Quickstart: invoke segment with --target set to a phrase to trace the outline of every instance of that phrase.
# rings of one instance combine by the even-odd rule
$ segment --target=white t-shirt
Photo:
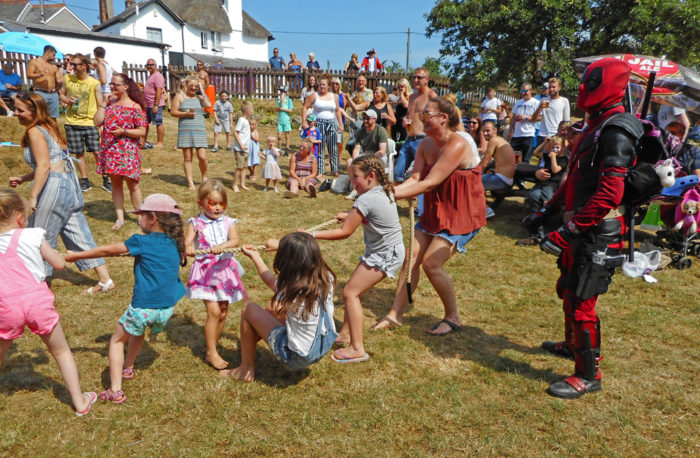
[[[548,97],[541,99],[544,101],[549,101],[550,105],[541,111],[542,116],[539,135],[542,136],[553,136],[557,134],[559,123],[563,121],[570,121],[570,105],[567,98],[561,96],[556,99],[551,99]]]
[[[234,149],[240,151],[244,151],[244,147],[250,147],[250,142],[251,132],[250,125],[248,119],[242,116],[237,121],[235,129],[243,145],[239,145],[237,141],[234,141]]]
[[[42,228],[25,228],[22,231],[17,248],[17,253],[29,271],[38,282],[43,282],[46,278],[44,262],[40,252],[40,248],[45,236],[45,230]],[[7,249],[15,230],[0,234],[0,252],[5,253]]]
[[[498,98],[494,97],[490,100],[487,96],[482,103],[480,108],[489,109],[498,109],[502,102]],[[491,120],[497,121],[498,114],[490,111],[485,113],[481,113],[482,121]]]
[[[678,108],[667,105],[661,105],[658,114],[658,118],[659,126],[664,129],[672,122],[676,120],[676,116],[680,115],[685,113],[685,110],[681,108]]]
[[[521,115],[529,118],[535,111],[541,102],[533,97],[526,101],[523,99],[519,99],[515,104],[512,111],[514,120],[516,115]],[[528,121],[515,122],[513,134],[513,138],[524,137],[534,137],[535,133],[535,122]]]
[[[303,321],[301,316],[302,306],[298,316],[293,315],[290,311],[288,311],[286,323],[288,343],[288,348],[301,356],[307,356],[311,349],[319,324],[324,327],[324,323],[319,323],[320,315],[320,301],[318,301],[307,321]],[[334,311],[332,278],[329,292],[323,305],[326,312],[330,314],[331,331],[336,332],[333,316]]]

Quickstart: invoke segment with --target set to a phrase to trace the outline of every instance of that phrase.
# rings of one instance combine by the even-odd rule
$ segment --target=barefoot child
[[[311,233],[317,239],[336,240],[348,238],[362,223],[366,249],[358,265],[343,290],[343,298],[345,305],[345,317],[338,341],[350,343],[348,347],[336,350],[332,356],[333,360],[342,363],[366,361],[369,357],[364,348],[363,341],[363,315],[360,296],[366,292],[386,277],[393,278],[403,264],[405,253],[401,228],[395,200],[393,196],[393,187],[385,171],[383,161],[374,155],[360,155],[352,161],[350,174],[354,187],[359,195],[349,213],[343,212],[335,217],[344,222],[340,228]]]
[[[249,152],[248,169],[250,174],[249,177],[251,181],[256,181],[257,178],[256,173],[256,169],[260,162],[260,155],[259,136],[257,128],[257,121],[254,116],[249,120],[251,133]]]
[[[0,288],[0,366],[13,341],[23,335],[25,325],[35,334],[39,335],[58,364],[62,376],[68,388],[76,414],[82,416],[88,413],[98,396],[94,392],[82,393],[75,360],[66,340],[58,315],[54,307],[54,297],[45,282],[44,259],[55,269],[63,269],[65,265],[63,258],[44,240],[45,229],[37,228],[25,228],[31,209],[27,201],[13,190],[0,190],[0,274],[2,281]]]
[[[216,369],[225,369],[229,363],[222,359],[216,347],[225,323],[229,304],[243,299],[246,295],[240,276],[245,272],[232,253],[222,253],[223,249],[236,247],[240,241],[237,229],[237,220],[224,214],[227,207],[227,196],[224,185],[219,180],[208,180],[199,186],[197,203],[202,211],[199,217],[192,218],[188,221],[185,238],[186,254],[193,257],[196,249],[210,249],[212,254],[198,255],[192,265],[187,285],[189,299],[203,299],[207,312],[207,317],[204,329],[206,345],[206,360]]]
[[[124,242],[99,247],[83,252],[75,252],[67,251],[66,261],[72,262],[76,260],[110,255],[129,254],[134,257],[134,290],[130,305],[119,321],[109,345],[109,370],[111,383],[110,388],[100,393],[99,398],[104,401],[110,401],[115,404],[123,404],[127,399],[122,390],[122,378],[129,380],[134,378],[134,363],[144,341],[146,327],[150,327],[153,333],[161,332],[174,312],[175,305],[185,294],[185,289],[179,277],[179,268],[186,263],[182,220],[180,216],[182,212],[170,196],[163,194],[153,194],[148,196],[134,213],[138,214],[138,223],[145,235],[134,234]],[[124,346],[129,341],[126,359],[124,357]]]
[[[209,150],[216,153],[219,149],[219,136],[223,129],[225,133],[226,141],[226,148],[228,151],[231,147],[230,134],[232,126],[233,107],[229,101],[229,94],[224,90],[222,90],[219,95],[219,99],[215,102],[213,107],[214,121],[214,146]]]
[[[273,182],[273,188],[275,192],[278,192],[277,184],[279,179],[281,179],[281,173],[278,162],[277,162],[280,155],[280,151],[276,146],[277,139],[273,136],[269,136],[266,138],[268,147],[264,152],[265,164],[262,172],[262,176],[265,180],[265,186],[264,191],[268,191],[270,180]]]
[[[243,251],[254,263],[261,278],[275,293],[269,306],[265,310],[254,303],[247,303],[243,308],[240,333],[241,365],[233,370],[221,371],[221,375],[230,376],[242,381],[251,382],[255,377],[256,342],[264,337],[275,357],[294,370],[304,368],[319,361],[330,349],[337,336],[333,319],[334,306],[333,300],[334,274],[324,260],[316,241],[307,233],[297,232],[286,235],[281,239],[273,263],[277,278],[267,267],[258,252],[250,245],[243,246]]]
[[[234,192],[240,192],[239,186],[245,190],[250,189],[245,186],[245,169],[248,165],[250,142],[250,135],[251,131],[250,126],[249,119],[253,114],[253,106],[251,102],[247,101],[242,104],[241,110],[242,115],[237,122],[233,133],[234,139],[234,150],[235,168],[232,188]]]

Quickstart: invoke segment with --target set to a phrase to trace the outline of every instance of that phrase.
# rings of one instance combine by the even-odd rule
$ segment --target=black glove
[[[580,236],[581,232],[572,221],[560,227],[557,231],[547,234],[540,245],[540,248],[547,253],[558,256],[568,247],[573,239]]]
[[[543,226],[544,222],[544,210],[540,211],[537,211],[530,214],[525,217],[522,221],[523,224],[529,233],[535,233],[539,227]]]

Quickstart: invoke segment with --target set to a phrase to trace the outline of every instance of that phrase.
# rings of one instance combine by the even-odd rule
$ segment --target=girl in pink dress
[[[239,243],[239,235],[237,229],[237,219],[231,218],[224,214],[227,207],[227,197],[224,185],[219,180],[206,180],[198,189],[198,204],[203,213],[189,220],[185,234],[186,253],[190,256],[194,255],[196,250],[210,250],[211,254],[198,255],[193,263],[187,284],[188,289],[187,294],[190,299],[203,299],[207,312],[207,318],[204,328],[206,347],[206,360],[216,369],[224,369],[229,365],[219,354],[216,347],[225,323],[229,304],[247,298],[246,292],[241,280],[244,270],[231,253],[223,253],[224,249],[236,247]]]
[[[31,211],[27,201],[14,191],[8,190],[0,190],[0,275],[3,280],[0,286],[0,366],[13,341],[22,336],[25,326],[41,337],[58,364],[62,376],[68,388],[77,415],[82,416],[88,413],[97,396],[95,392],[81,393],[79,378],[75,361],[62,329],[57,312],[54,307],[54,296],[45,282],[44,259],[56,269],[62,269],[65,265],[64,259],[48,243],[44,238],[45,231],[41,228],[26,228],[27,218]]]

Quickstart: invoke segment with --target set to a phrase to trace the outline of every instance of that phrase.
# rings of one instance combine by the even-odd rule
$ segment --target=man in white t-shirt
[[[520,94],[522,98],[517,101],[514,106],[512,112],[513,117],[511,122],[515,124],[509,134],[510,136],[509,141],[514,151],[520,151],[524,161],[530,160],[524,155],[528,153],[535,136],[535,124],[537,119],[534,115],[539,105],[539,101],[533,97],[531,85],[526,83],[521,86]]]
[[[662,129],[666,130],[669,124],[675,121],[681,123],[685,129],[681,140],[685,140],[690,126],[689,120],[686,114],[685,110],[667,105],[661,105],[657,116],[659,125]]]
[[[497,121],[498,117],[502,110],[501,105],[502,101],[495,97],[495,88],[489,88],[487,93],[487,97],[483,101],[481,105],[480,110],[482,121],[490,120]]]
[[[568,99],[559,95],[561,88],[561,79],[554,77],[549,79],[549,83],[548,96],[542,98],[538,107],[533,116],[540,121],[540,130],[537,139],[537,145],[543,144],[545,138],[553,136],[557,134],[559,124],[563,121],[570,121],[570,105]]]

